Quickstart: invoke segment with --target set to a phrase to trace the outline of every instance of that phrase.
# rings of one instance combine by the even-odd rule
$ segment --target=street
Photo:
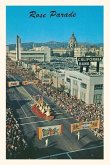
[[[41,119],[34,115],[31,111],[31,106],[34,102],[33,95],[37,95],[42,94],[40,90],[34,85],[29,85],[27,86],[22,86],[9,88],[7,89],[9,98],[10,100],[10,104],[14,111],[14,114],[16,118],[21,126],[24,136],[29,143],[34,149],[32,152],[33,158],[39,159],[43,159],[49,158],[54,159],[58,157],[67,159],[71,159],[78,158],[78,154],[79,155],[79,159],[82,158],[82,154],[87,153],[89,154],[90,158],[103,158],[103,142],[98,139],[92,132],[86,129],[80,131],[80,138],[78,142],[77,133],[71,133],[70,130],[70,124],[74,123],[75,121],[72,115],[67,113],[56,106],[55,103],[46,96],[44,96],[44,101],[48,103],[54,112],[55,116],[55,119],[51,121],[45,121]],[[36,132],[37,128],[37,127],[41,127],[55,125],[60,125],[58,124],[63,124],[63,134],[61,135],[56,135],[48,137],[48,147],[45,147],[45,142],[46,138],[42,139],[43,140],[38,140]],[[23,79],[21,77],[16,75],[13,78],[20,81]],[[96,151],[101,152],[100,157],[97,153],[97,156],[94,156]],[[84,156],[85,159],[89,156]],[[8,77],[11,79],[12,77]]]

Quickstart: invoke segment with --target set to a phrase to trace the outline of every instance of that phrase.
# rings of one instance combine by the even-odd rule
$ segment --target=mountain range
[[[69,47],[68,46],[68,43],[66,42],[60,42],[54,41],[51,41],[43,43],[38,43],[32,42],[22,43],[22,46],[24,50],[32,49],[33,47],[33,43],[35,47],[46,46],[47,46],[53,49],[54,48],[62,48],[60,47],[65,48]],[[103,45],[103,43],[93,43],[95,44],[91,43],[93,44],[85,42],[81,42],[77,44],[79,45],[83,45],[89,47],[95,46],[96,47],[102,47]],[[9,48],[9,50],[14,50],[16,48],[16,44],[10,44],[6,46],[10,47]]]

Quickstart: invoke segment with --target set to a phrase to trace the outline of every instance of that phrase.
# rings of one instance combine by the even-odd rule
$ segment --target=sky
[[[7,6],[6,9],[6,44],[15,44],[16,42],[16,37],[18,34],[21,38],[21,43],[30,42],[46,42],[51,41],[68,42],[73,32],[75,36],[78,43],[79,42],[99,43],[103,43],[103,6]],[[58,17],[54,16],[50,18],[50,12],[52,11],[56,11],[56,13],[72,13],[70,12],[76,13],[76,17]],[[29,11],[36,11],[37,14],[46,14],[46,18],[36,18],[30,17]]]

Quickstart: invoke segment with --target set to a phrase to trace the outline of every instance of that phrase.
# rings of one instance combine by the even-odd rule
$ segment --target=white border
[[[104,140],[105,145],[104,160],[79,160],[81,159],[75,160],[61,160],[62,163],[66,163],[65,162],[70,164],[77,163],[82,165],[88,163],[93,165],[93,163],[96,164],[109,164],[110,158],[109,154],[110,150],[110,110],[109,106],[110,98],[110,80],[109,76],[110,72],[110,26],[110,1],[104,0],[54,0],[45,0],[41,0],[43,1],[37,0],[1,0],[0,5],[0,103],[1,107],[0,118],[0,160],[2,164],[6,163],[7,164],[24,163],[28,164],[32,163],[35,164],[42,163],[42,162],[47,164],[60,163],[60,160],[47,160],[43,161],[39,160],[6,160],[5,157],[5,137],[5,115],[6,97],[5,93],[6,93],[5,85],[5,81],[6,73],[5,75],[6,55],[6,43],[5,16],[5,6],[8,5],[21,5],[25,6],[36,5],[60,5],[64,6],[68,5],[74,5],[72,6],[78,5],[82,6],[83,5],[93,5],[91,6],[98,5],[104,5],[104,11],[105,9],[104,18],[104,26],[105,24],[104,33],[104,47],[105,51],[104,58],[104,71],[105,69],[104,76],[104,122],[105,142]]]
[[[30,5],[28,6],[33,5],[94,5],[98,4],[99,5],[104,4],[104,1],[102,0],[96,0],[98,1],[94,0],[41,0],[43,1],[35,0],[4,0],[2,3],[5,5]]]

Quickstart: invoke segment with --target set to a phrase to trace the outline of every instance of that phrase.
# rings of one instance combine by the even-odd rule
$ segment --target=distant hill
[[[81,42],[77,44],[79,45],[83,45],[89,47],[103,47],[104,46],[103,43],[91,43],[85,42]]]
[[[23,46],[24,50],[32,49],[33,48],[33,44],[37,47],[43,46],[47,46],[53,49],[54,48],[62,48],[60,47],[65,48],[67,48],[68,44],[67,42],[62,42],[52,41],[48,41],[50,42],[40,43],[29,42],[27,43],[22,43],[22,48]],[[91,44],[92,43],[81,42],[83,43],[78,43],[78,45],[83,45],[89,47],[93,46],[98,47],[103,46],[103,43]],[[10,44],[6,46],[9,46],[9,50],[14,50],[16,48],[16,44]]]

